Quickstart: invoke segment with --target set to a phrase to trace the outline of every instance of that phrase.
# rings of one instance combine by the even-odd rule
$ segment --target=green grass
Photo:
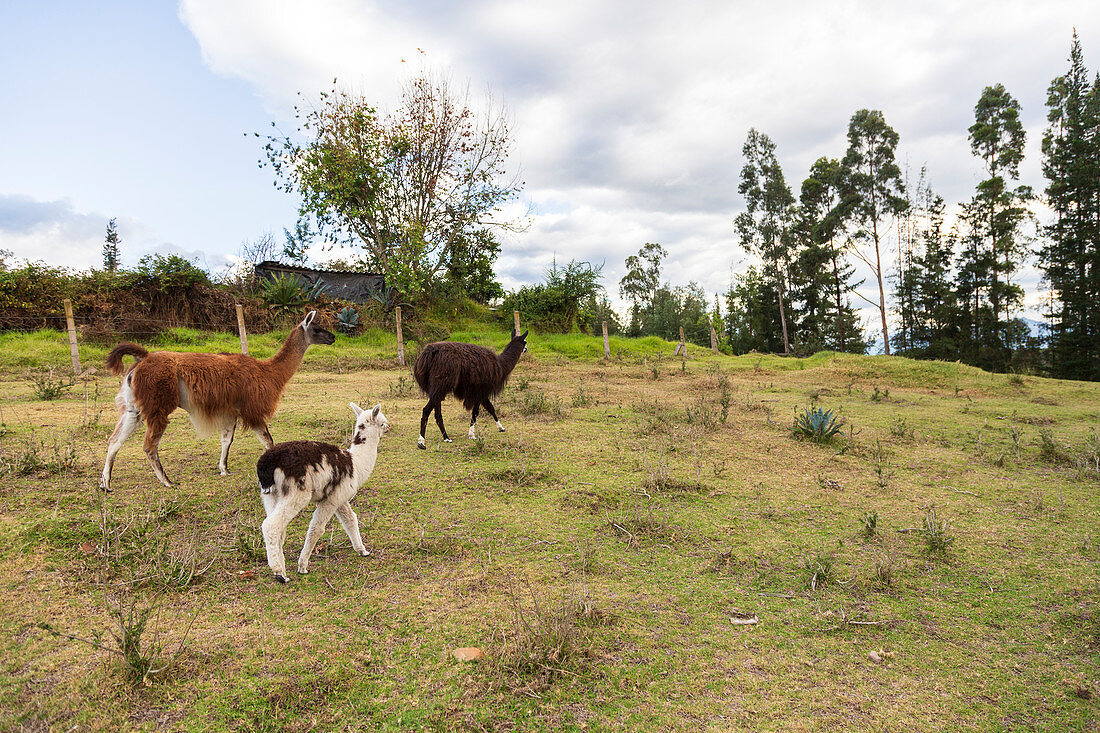
[[[217,475],[218,440],[197,440],[184,415],[176,413],[160,447],[165,468],[180,485],[168,492],[155,485],[136,434],[118,456],[113,495],[95,490],[112,418],[117,379],[103,375],[105,348],[82,344],[82,359],[98,368],[100,420],[81,384],[54,402],[36,400],[25,370],[69,362],[65,337],[48,333],[0,336],[0,728],[320,730],[1089,729],[1100,713],[1100,477],[1071,461],[1086,450],[1100,414],[1100,385],[1027,377],[1023,383],[956,364],[823,353],[804,359],[717,356],[693,347],[683,368],[666,341],[612,339],[612,360],[603,360],[602,337],[535,335],[498,404],[506,434],[483,420],[478,443],[465,440],[468,416],[450,399],[443,412],[456,444],[444,445],[430,423],[426,452],[414,448],[423,400],[416,390],[394,389],[402,374],[391,335],[376,332],[311,349],[270,427],[275,439],[342,439],[353,421],[346,402],[381,403],[393,429],[382,442],[377,469],[355,502],[370,557],[357,557],[334,521],[305,577],[292,572],[309,513],[292,522],[286,547],[293,582],[279,587],[256,552],[261,509],[253,468],[262,446],[239,432],[226,478]],[[114,656],[35,628],[41,622],[82,637],[110,627],[106,595],[120,589],[158,608],[148,627],[172,653],[192,621],[178,660],[160,677],[135,685]],[[822,445],[791,438],[791,414],[812,401],[847,420],[843,437]],[[65,471],[4,472],[5,462],[32,443],[73,446],[77,462]],[[237,337],[177,330],[163,348],[235,350]],[[508,333],[469,321],[450,337],[502,348]],[[925,523],[933,507],[951,542],[931,547]],[[186,585],[157,579],[182,564],[206,569]],[[484,662],[459,664],[450,652],[468,645],[486,650]],[[1039,431],[1048,431],[1067,460],[1043,460]],[[732,394],[727,422],[698,418],[720,410],[722,376]],[[891,478],[881,487],[874,472],[876,445],[887,455]],[[255,355],[275,353],[278,333],[250,340]],[[740,612],[759,616],[754,627],[730,623]],[[561,406],[560,410],[530,410],[533,400]],[[889,653],[881,665],[867,659],[871,649]]]

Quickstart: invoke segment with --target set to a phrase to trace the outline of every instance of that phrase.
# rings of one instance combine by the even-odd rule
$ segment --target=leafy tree
[[[974,198],[964,207],[962,219],[969,231],[961,261],[962,281],[972,334],[972,343],[983,355],[976,363],[987,368],[1005,368],[1010,360],[1007,335],[1009,320],[1006,313],[1023,302],[1023,289],[1010,281],[1026,253],[1026,241],[1020,230],[1028,214],[1027,204],[1033,197],[1029,186],[1010,187],[1008,181],[1017,181],[1026,135],[1019,118],[1020,105],[1000,84],[985,88],[975,108],[975,123],[968,129],[972,152],[982,160],[988,177],[978,183]]]
[[[117,222],[116,218],[111,218],[108,223],[106,230],[105,242],[102,249],[103,267],[108,272],[114,272],[118,269],[120,258],[120,254],[119,245],[121,241],[117,231]]]
[[[855,241],[869,242],[872,252],[864,252],[860,247],[852,247],[851,251],[869,267],[876,278],[879,291],[879,303],[875,304],[880,314],[885,353],[890,355],[890,348],[881,251],[881,223],[884,218],[900,214],[906,207],[906,202],[902,195],[901,172],[894,158],[899,136],[886,122],[881,111],[863,109],[856,112],[850,120],[848,132],[848,149],[843,161],[846,198],[845,210],[850,220],[856,225]]]
[[[516,223],[502,217],[503,206],[519,192],[517,181],[504,179],[511,134],[506,118],[499,110],[476,115],[466,94],[456,94],[445,80],[420,76],[406,86],[399,111],[382,119],[365,99],[335,87],[322,94],[318,106],[295,109],[299,132],[305,141],[277,135],[269,136],[265,146],[266,162],[275,172],[279,189],[301,196],[299,231],[313,230],[328,243],[348,242],[362,247],[370,267],[386,275],[387,281],[415,298],[452,262],[455,249],[480,244],[479,231],[516,227]]]
[[[1055,377],[1100,380],[1100,314],[1096,305],[1100,300],[1100,75],[1090,85],[1077,32],[1073,36],[1068,73],[1053,80],[1048,90],[1049,126],[1042,141],[1044,175],[1047,179],[1047,203],[1054,213],[1054,220],[1046,229],[1048,240],[1040,255],[1040,263],[1051,290],[1051,367]]]
[[[640,249],[637,255],[630,255],[625,262],[627,273],[620,281],[619,291],[621,296],[631,302],[631,315],[630,332],[634,335],[640,334],[643,313],[652,306],[660,283],[660,267],[662,259],[669,254],[659,243],[646,243]]]
[[[760,255],[765,263],[765,271],[772,277],[777,296],[783,351],[786,355],[790,353],[790,342],[785,302],[788,288],[785,283],[789,279],[793,245],[790,229],[794,200],[775,154],[776,145],[768,136],[751,128],[742,149],[745,161],[741,171],[741,178],[738,190],[745,198],[747,210],[737,216],[734,223],[743,247]]]
[[[472,300],[485,304],[504,295],[503,288],[496,278],[493,266],[501,250],[501,246],[490,230],[480,229],[470,235],[457,238],[450,252],[446,268],[446,280]]]

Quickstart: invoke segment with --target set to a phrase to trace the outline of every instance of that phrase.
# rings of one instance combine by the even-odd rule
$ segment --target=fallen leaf
[[[237,576],[238,580],[243,580],[255,578],[256,574],[254,570],[244,570],[242,571],[238,571]]]
[[[876,664],[881,664],[884,660],[883,656],[878,652],[873,650],[867,654],[869,660]]]
[[[476,661],[484,658],[485,654],[480,648],[474,647],[466,647],[462,648],[458,648],[453,651],[453,655],[460,661]]]
[[[96,550],[96,546],[94,542],[90,541],[86,541],[80,545],[80,550],[85,554],[93,554]]]

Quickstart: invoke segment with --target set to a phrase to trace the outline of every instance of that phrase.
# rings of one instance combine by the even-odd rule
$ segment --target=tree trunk
[[[839,349],[842,353],[845,349],[844,328],[842,323],[841,286],[837,258],[835,253],[832,258],[834,277],[836,305],[836,320],[834,326],[835,334],[839,341]],[[832,244],[830,239],[830,245]]]
[[[778,263],[775,266],[777,277],[777,282],[779,298],[779,306],[785,356],[790,354],[788,331],[785,317],[784,298],[784,292],[782,276],[779,270]]]
[[[877,231],[877,218],[872,221],[874,245],[876,258],[876,264],[875,273],[879,288],[880,294],[880,312],[884,342],[884,351],[885,355],[891,355],[886,312],[884,288],[882,276],[882,269],[880,257],[880,248],[879,237]]]

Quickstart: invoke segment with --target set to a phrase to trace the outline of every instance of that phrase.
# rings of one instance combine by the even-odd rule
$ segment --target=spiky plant
[[[832,410],[826,410],[820,407],[809,407],[796,412],[793,431],[797,436],[810,438],[816,442],[823,442],[830,439],[841,432],[843,425],[843,420]]]

